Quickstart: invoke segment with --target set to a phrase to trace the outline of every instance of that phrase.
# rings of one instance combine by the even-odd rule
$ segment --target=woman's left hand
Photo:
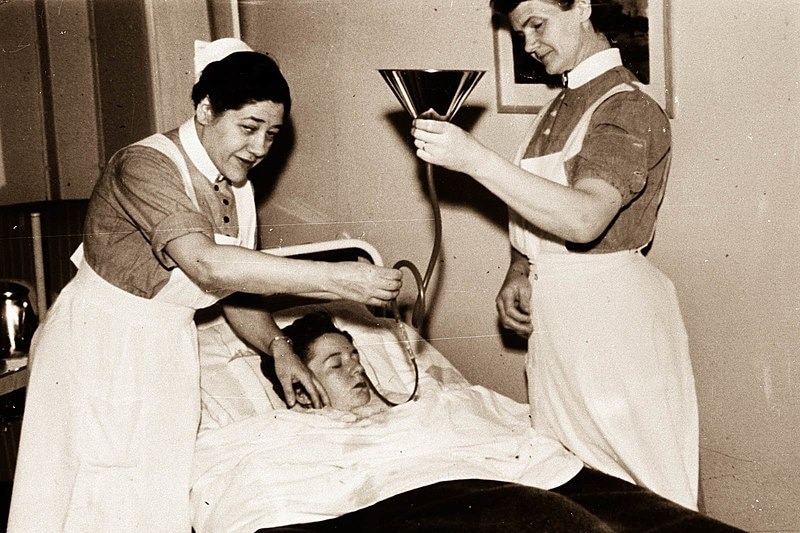
[[[425,162],[434,164],[458,172],[473,175],[486,148],[470,134],[459,127],[447,121],[426,119],[424,114],[414,120],[411,132],[414,139],[414,143],[417,148],[416,155]]]

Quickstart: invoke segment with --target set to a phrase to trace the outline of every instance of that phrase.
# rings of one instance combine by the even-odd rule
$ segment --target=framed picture
[[[638,77],[644,90],[664,108],[670,118],[675,118],[675,101],[672,78],[669,7],[670,0],[610,0],[601,7],[593,6],[598,21],[597,26],[609,39],[612,46],[619,48],[624,65]],[[497,101],[498,113],[535,113],[554,96],[562,86],[561,77],[548,75],[542,65],[525,53],[523,40],[511,32],[505,17],[495,15],[493,22]]]

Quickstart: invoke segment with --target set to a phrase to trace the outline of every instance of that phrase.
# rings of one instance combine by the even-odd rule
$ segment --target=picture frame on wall
[[[602,9],[603,30],[613,46],[619,48],[623,62],[639,79],[642,88],[662,106],[670,118],[675,118],[676,102],[672,80],[670,25],[670,0],[610,0],[601,8],[593,5],[593,10]],[[548,75],[542,66],[525,52],[523,39],[510,31],[506,17],[496,15],[492,18],[495,62],[497,109],[501,113],[535,113],[558,93],[562,85],[561,76]]]

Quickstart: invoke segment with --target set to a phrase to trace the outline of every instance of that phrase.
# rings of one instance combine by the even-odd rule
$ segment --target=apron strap
[[[157,150],[166,156],[175,163],[182,177],[184,188],[186,193],[192,201],[196,209],[200,209],[196,194],[191,180],[191,176],[183,154],[174,142],[161,133],[157,133],[135,143],[135,145],[146,146]]]
[[[175,163],[181,176],[186,194],[188,195],[197,210],[199,210],[199,205],[186,162],[179,148],[168,138],[162,134],[158,133],[132,144],[152,148],[162,153]],[[84,262],[83,242],[76,249],[70,257],[73,264],[80,269]]]
[[[594,113],[600,105],[613,96],[622,92],[635,91],[636,87],[627,83],[621,83],[608,91],[599,98],[587,108],[580,120],[571,133],[564,146],[564,150],[567,152],[566,161],[578,153],[582,147],[583,140]]]
[[[515,165],[519,165],[540,123],[550,110],[563,92],[563,91],[544,105],[536,115],[523,138],[523,140],[518,149],[513,160]]]

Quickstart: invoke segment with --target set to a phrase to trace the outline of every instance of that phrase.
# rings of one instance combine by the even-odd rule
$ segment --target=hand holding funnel
[[[380,73],[406,111],[414,118],[422,117],[444,121],[450,121],[485,72],[476,70],[442,70],[428,69],[424,70],[380,69]],[[412,326],[420,328],[425,315],[425,293],[439,254],[441,243],[441,218],[433,175],[433,165],[426,162],[428,188],[434,214],[435,232],[433,248],[425,275],[421,276],[415,265],[409,261],[401,260],[394,265],[395,268],[407,267],[412,273],[417,283],[418,293],[413,309]],[[393,303],[395,318],[400,319],[396,299]]]

